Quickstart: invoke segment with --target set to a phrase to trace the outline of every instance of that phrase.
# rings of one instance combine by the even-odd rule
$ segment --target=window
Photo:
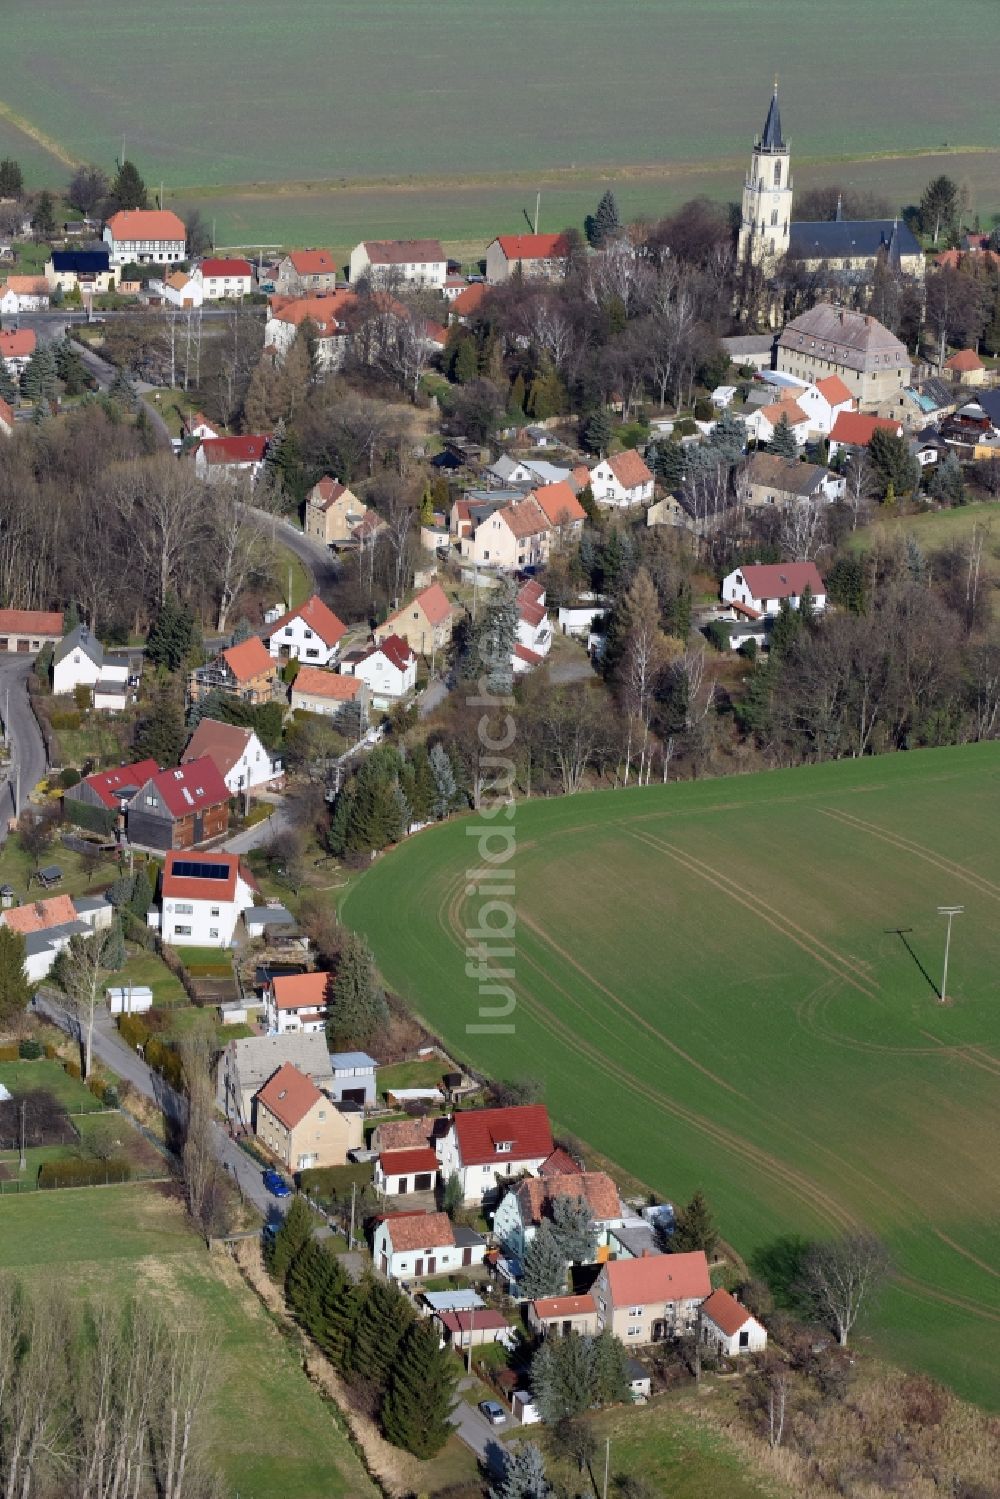
[[[188,925],[180,925],[174,927],[174,936],[190,936],[192,931],[191,927]]]
[[[210,916],[215,918],[219,917],[220,913],[220,908],[217,906],[215,906],[210,909]]]
[[[639,1337],[642,1333],[642,1329],[641,1325],[630,1325],[627,1329],[627,1337]]]
[[[209,935],[211,939],[218,939],[219,935],[219,928],[210,928]]]
[[[194,908],[192,904],[188,903],[183,903],[177,902],[173,907],[174,913],[178,915],[192,915]]]
[[[629,1317],[640,1317],[642,1314],[642,1306],[634,1306],[629,1308],[628,1313]]]
[[[772,210],[771,219],[771,226],[776,228],[778,221],[778,211],[776,210]]]

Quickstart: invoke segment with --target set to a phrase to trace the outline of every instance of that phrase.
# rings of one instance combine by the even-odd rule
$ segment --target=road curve
[[[30,793],[44,775],[47,765],[44,743],[28,697],[27,680],[34,663],[34,657],[17,654],[0,656],[0,715],[4,720],[4,728],[12,750],[12,759],[7,778],[7,785],[0,797],[0,846],[6,838],[8,818],[14,814],[13,798],[18,769],[20,773],[20,810],[26,802]]]

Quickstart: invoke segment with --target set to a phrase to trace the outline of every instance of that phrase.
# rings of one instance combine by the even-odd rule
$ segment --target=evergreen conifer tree
[[[590,222],[588,238],[594,247],[598,249],[621,232],[621,225],[617,203],[614,193],[609,189],[604,193]]]
[[[140,921],[145,922],[146,915],[152,902],[153,894],[152,886],[144,868],[140,868],[135,877],[131,896],[129,902],[129,909]]]
[[[546,1338],[531,1361],[530,1384],[544,1421],[552,1426],[565,1419],[581,1415],[593,1402],[594,1371],[593,1340],[571,1333],[562,1338]]]
[[[450,1419],[457,1376],[454,1360],[447,1350],[440,1348],[438,1336],[429,1319],[411,1324],[405,1335],[392,1369],[382,1413],[384,1435],[394,1444],[425,1460],[435,1456],[446,1443],[453,1430]]]
[[[440,819],[446,816],[455,806],[457,789],[454,771],[451,761],[443,744],[437,743],[431,748],[428,759],[428,768],[434,785],[432,808],[434,816]]]
[[[676,1213],[674,1231],[669,1240],[669,1247],[672,1252],[686,1252],[701,1250],[711,1259],[719,1236],[707,1202],[701,1190],[697,1190],[688,1204]]]
[[[556,1294],[564,1289],[566,1281],[566,1260],[549,1221],[544,1219],[536,1231],[525,1253],[520,1288],[523,1297],[531,1300]]]
[[[0,197],[18,200],[24,195],[24,184],[23,173],[19,163],[14,159],[7,157],[0,161]]]
[[[283,1285],[292,1263],[312,1237],[314,1221],[311,1211],[303,1198],[295,1196],[282,1224],[270,1240],[265,1251],[265,1262],[272,1278]]]
[[[790,460],[796,458],[798,453],[798,447],[786,414],[782,413],[777,424],[774,428],[768,447],[769,451],[774,454]]]
[[[136,731],[135,746],[138,758],[153,758],[162,768],[178,764],[187,736],[179,700],[174,684],[167,678],[158,683],[154,691],[148,714],[140,721]]]
[[[54,200],[52,194],[47,190],[43,190],[37,199],[31,220],[32,231],[38,240],[49,239],[55,235],[57,226],[56,222]]]
[[[479,363],[478,352],[475,339],[471,335],[461,339],[458,343],[452,365],[452,375],[455,383],[463,385],[470,383],[479,376]]]
[[[519,371],[511,383],[507,405],[508,414],[516,417],[524,415],[526,396],[525,380]]]
[[[595,1402],[606,1405],[622,1402],[628,1399],[629,1387],[626,1371],[626,1351],[622,1343],[608,1328],[591,1339],[592,1392]]]
[[[319,1293],[319,1321],[315,1336],[318,1345],[339,1369],[344,1370],[355,1332],[359,1310],[359,1302],[356,1289],[336,1257],[326,1253]]]
[[[19,394],[19,387],[4,362],[0,359],[0,398],[13,407],[17,405]]]
[[[331,1258],[315,1238],[310,1237],[291,1261],[285,1280],[285,1288],[288,1304],[300,1326],[312,1337],[316,1338],[321,1322],[323,1288]]]
[[[520,1442],[504,1451],[504,1474],[499,1486],[489,1488],[489,1499],[548,1499],[553,1490],[546,1479],[543,1454],[536,1444],[529,1442]]]
[[[111,213],[117,210],[145,209],[148,205],[148,196],[146,186],[134,163],[124,159],[111,185]]]
[[[386,1387],[390,1371],[395,1363],[400,1344],[413,1318],[409,1303],[392,1283],[372,1277],[363,1284],[359,1298],[359,1310],[350,1353],[350,1367],[353,1373],[383,1391]]]
[[[517,639],[519,613],[515,584],[508,578],[502,578],[497,584],[489,604],[481,610],[470,637],[469,674],[476,678],[485,677],[489,691],[499,695],[509,695],[513,687],[513,666],[512,655]]]
[[[124,966],[126,959],[126,952],[121,917],[116,913],[105,937],[102,955],[103,965],[111,972],[119,972]]]
[[[33,991],[26,974],[26,944],[24,936],[4,925],[0,927],[0,1026],[6,1027],[14,1023],[24,1011]]]
[[[197,637],[193,612],[173,594],[168,594],[161,605],[147,638],[147,655],[152,662],[172,672],[177,671],[183,666],[194,647]]]
[[[78,606],[74,600],[71,598],[63,612],[63,625],[64,633],[68,633],[75,629],[81,622]]]
[[[736,463],[747,449],[747,432],[745,422],[730,409],[726,408],[714,426],[708,440],[707,446],[719,454],[729,463]]]
[[[363,937],[352,933],[347,936],[341,953],[336,976],[331,987],[332,999],[327,1022],[328,1039],[340,1046],[364,1046],[388,1021],[388,1008],[383,991],[376,975],[373,957]]]
[[[44,345],[37,347],[21,377],[21,391],[26,398],[36,402],[49,401],[57,392],[57,375],[54,355],[49,347]]]
[[[560,1196],[553,1199],[551,1229],[554,1240],[564,1261],[576,1264],[587,1264],[592,1262],[596,1253],[597,1241],[596,1230],[589,1207],[583,1199],[566,1196]]]
[[[585,420],[582,431],[583,444],[589,452],[596,455],[606,453],[610,444],[614,429],[612,417],[606,408],[601,407],[592,412]]]

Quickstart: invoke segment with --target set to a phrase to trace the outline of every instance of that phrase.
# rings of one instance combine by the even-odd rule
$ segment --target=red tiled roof
[[[198,853],[189,851],[171,852],[167,853],[161,880],[161,889],[164,897],[197,900],[208,900],[219,899],[232,902],[235,898],[239,864],[238,856],[224,853]],[[185,865],[227,867],[228,873],[225,880],[192,875],[175,873],[175,866],[179,861]]]
[[[534,498],[551,524],[555,526],[568,524],[585,519],[586,513],[567,481],[562,481],[541,487],[533,491]]]
[[[362,519],[352,529],[352,536],[360,542],[384,528],[386,524],[375,509],[368,509]]]
[[[814,595],[826,593],[824,582],[814,562],[796,562],[776,564],[754,564],[741,567],[740,572],[755,599],[778,599],[795,595],[800,596],[807,586]]]
[[[268,671],[276,671],[276,666],[262,642],[257,636],[251,636],[246,640],[224,650],[221,654],[237,683],[246,682]]]
[[[288,258],[298,275],[335,274],[336,268],[331,252],[325,249],[308,249],[291,252]]]
[[[416,595],[409,605],[404,606],[388,619],[387,624],[410,613],[415,608],[420,608],[432,627],[443,623],[450,617],[452,610],[446,595],[440,584],[433,583]]]
[[[500,517],[516,539],[522,539],[542,533],[547,533],[551,528],[550,522],[539,504],[530,496],[508,506],[499,512]]]
[[[539,1173],[542,1177],[552,1176],[561,1174],[576,1175],[580,1173],[580,1167],[564,1149],[558,1147],[540,1164]]]
[[[224,777],[239,760],[246,749],[253,731],[246,727],[202,717],[181,757],[182,764],[199,758],[204,755],[211,759]]]
[[[241,277],[246,278],[252,276],[252,269],[249,262],[243,259],[210,258],[203,259],[200,266],[203,278],[218,277]]]
[[[77,913],[71,897],[67,894],[60,894],[45,900],[6,910],[0,919],[10,930],[26,935],[76,921]]]
[[[569,246],[566,236],[561,233],[549,234],[535,234],[498,236],[497,240],[507,260],[540,260],[564,257],[568,254]]]
[[[265,457],[271,438],[269,434],[247,434],[234,436],[201,439],[200,448],[209,466],[253,463],[262,461]]]
[[[438,1162],[435,1151],[428,1146],[382,1152],[379,1157],[379,1164],[384,1176],[396,1176],[430,1172],[437,1174]]]
[[[984,363],[973,349],[964,349],[949,357],[945,362],[945,368],[960,373],[981,370],[985,368]]]
[[[415,654],[406,641],[393,634],[384,637],[378,645],[374,648],[372,653],[380,652],[400,671],[405,671],[416,658]]]
[[[536,1299],[533,1304],[535,1312],[539,1319],[544,1320],[584,1316],[596,1312],[596,1304],[591,1294],[555,1296]]]
[[[424,324],[424,332],[427,340],[441,348],[446,345],[448,337],[448,329],[443,325],[433,320],[427,320]]]
[[[344,485],[338,480],[328,475],[318,481],[309,492],[308,499],[311,504],[324,511],[344,494],[349,493],[348,487]]]
[[[160,771],[148,779],[154,785],[172,818],[181,818],[228,801],[229,793],[217,768],[206,755],[179,768]]]
[[[651,481],[653,476],[639,453],[633,449],[627,449],[611,457],[608,461],[613,473],[620,483],[627,489],[638,487]]]
[[[388,1153],[404,1150],[420,1148],[426,1145],[432,1137],[433,1121],[404,1119],[406,1120],[391,1120],[376,1126],[378,1141],[382,1153]]]
[[[853,395],[840,376],[834,374],[816,382],[816,387],[829,403],[834,406],[853,400]]]
[[[0,424],[12,428],[14,423],[14,415],[12,409],[6,401],[0,398]]]
[[[403,1213],[386,1215],[384,1220],[389,1230],[393,1251],[398,1252],[426,1248],[453,1247],[455,1242],[451,1222],[444,1212],[426,1213]]]
[[[297,694],[346,702],[352,701],[361,692],[363,684],[362,680],[352,675],[335,673],[322,668],[307,665],[300,668],[292,687],[293,696]]]
[[[0,333],[0,358],[30,357],[35,351],[36,345],[36,335],[32,329],[20,329]]]
[[[289,297],[282,295],[272,295],[269,299],[269,316],[297,327],[306,320],[313,322],[322,336],[328,337],[337,331],[342,319],[359,305],[356,291],[346,289],[299,297]]]
[[[292,621],[300,618],[322,641],[329,649],[337,644],[346,632],[346,627],[343,623],[315,593],[300,606],[287,612],[269,627],[269,638],[271,638]]]
[[[504,1329],[511,1325],[501,1313],[491,1308],[476,1308],[475,1310],[440,1312],[436,1314],[436,1318],[443,1327],[453,1334],[466,1334],[471,1328],[473,1333]]]
[[[12,275],[7,277],[6,281],[0,286],[0,296],[8,289],[18,295],[37,296],[48,296],[49,288],[45,277]]]
[[[170,210],[129,210],[116,212],[107,223],[116,243],[152,240],[186,242],[186,230],[183,221]]]
[[[37,637],[50,636],[60,639],[63,634],[63,615],[58,612],[12,609],[0,609],[0,635],[25,634]]]
[[[519,602],[519,617],[532,628],[537,628],[547,616],[545,606],[528,601]]]
[[[751,1313],[734,1298],[727,1290],[721,1288],[712,1292],[703,1303],[701,1309],[702,1314],[708,1316],[727,1337],[733,1337],[751,1318]]]
[[[551,1210],[551,1203],[557,1198],[582,1199],[596,1222],[621,1218],[622,1209],[617,1190],[611,1178],[605,1172],[583,1172],[573,1175],[565,1173],[542,1178],[530,1178],[522,1182],[515,1191],[523,1222],[538,1224]]]
[[[544,604],[547,589],[535,579],[529,579],[519,589],[517,597],[519,603],[528,602],[539,604]]]
[[[453,1123],[460,1159],[463,1166],[492,1163],[543,1159],[551,1154],[553,1147],[550,1123],[546,1107],[538,1104],[455,1113]],[[498,1143],[511,1144],[511,1150],[501,1152],[496,1149]]]
[[[794,398],[786,397],[760,408],[760,413],[773,426],[777,426],[784,415],[791,427],[810,421],[808,415]]]
[[[439,241],[431,239],[424,240],[374,241],[364,241],[365,249],[371,263],[377,265],[390,265],[428,263],[445,263],[447,258]]]
[[[876,430],[885,430],[901,436],[902,426],[897,420],[866,415],[858,412],[841,412],[837,417],[830,434],[831,440],[853,446],[867,446]]]
[[[150,758],[132,764],[94,773],[84,778],[82,783],[92,788],[105,807],[112,811],[118,808],[123,790],[130,795],[158,773],[159,767],[156,761]]]
[[[295,1128],[315,1105],[325,1097],[312,1080],[290,1063],[285,1062],[257,1093],[258,1106],[263,1104],[270,1113],[289,1129]]]
[[[741,602],[734,600],[729,600],[729,607],[738,613],[743,615],[750,620],[757,620],[762,617],[761,612]]]
[[[270,982],[275,1006],[279,1010],[300,1009],[307,1006],[313,1009],[324,1009],[327,1003],[327,993],[330,976],[326,971],[274,976]]]
[[[542,663],[544,659],[542,655],[525,646],[518,641],[513,648],[512,654],[518,659],[524,662],[530,667],[534,668]]]
[[[711,1293],[711,1285],[707,1260],[704,1251],[646,1256],[641,1258],[608,1262],[604,1269],[614,1307],[642,1305],[693,1299],[702,1300]]]
[[[470,316],[478,310],[489,289],[485,283],[475,283],[467,287],[455,297],[451,304],[451,309],[459,316]]]

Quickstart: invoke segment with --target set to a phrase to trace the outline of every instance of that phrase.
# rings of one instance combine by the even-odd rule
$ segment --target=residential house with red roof
[[[446,1183],[453,1174],[459,1178],[465,1203],[477,1204],[498,1199],[513,1178],[526,1174],[534,1176],[553,1151],[552,1133],[547,1110],[542,1104],[457,1112],[436,1145],[442,1178]]]
[[[613,1181],[605,1172],[587,1172],[529,1177],[507,1191],[497,1207],[493,1222],[493,1233],[507,1255],[521,1261],[543,1221],[552,1218],[555,1203],[561,1199],[584,1204],[595,1230],[595,1261],[607,1258],[610,1229],[624,1223],[626,1214]]]
[[[159,771],[156,760],[145,759],[139,762],[92,773],[63,793],[63,808],[65,817],[75,825],[99,832],[110,834],[117,828],[124,830],[127,805],[145,783]]]
[[[801,448],[807,440],[810,432],[810,417],[796,399],[787,394],[780,399],[762,406],[757,406],[742,414],[748,436],[759,445],[770,443],[776,430],[784,421],[788,426],[797,445]]]
[[[337,721],[343,732],[353,738],[358,738],[368,725],[369,697],[367,685],[361,678],[314,666],[301,666],[291,688],[291,705],[293,710],[299,710],[327,717]]]
[[[251,293],[253,288],[253,272],[249,261],[241,258],[204,257],[196,268],[195,275],[200,279],[205,301],[240,300]]]
[[[460,1353],[471,1347],[480,1347],[494,1343],[503,1343],[513,1348],[517,1335],[505,1316],[494,1308],[473,1306],[468,1308],[439,1309],[432,1312],[432,1319],[440,1331],[444,1343]]]
[[[355,529],[368,513],[367,507],[348,487],[328,474],[318,481],[306,495],[304,511],[304,528],[306,535],[326,545],[342,544],[351,540]]]
[[[408,282],[423,287],[442,289],[447,278],[447,258],[439,241],[431,239],[411,240],[364,241],[355,246],[350,256],[349,279],[352,285],[364,279],[375,285],[395,285],[397,281]]]
[[[986,366],[974,349],[963,349],[950,356],[944,363],[944,369],[955,380],[964,385],[981,387],[986,382]]]
[[[293,297],[277,294],[271,296],[265,330],[265,354],[269,352],[276,363],[280,364],[286,356],[303,324],[308,322],[313,340],[313,357],[317,369],[326,372],[341,368],[349,345],[351,317],[358,310],[358,297],[353,290],[331,291]]]
[[[148,924],[158,930],[163,941],[173,946],[202,946],[225,949],[232,946],[237,923],[242,913],[253,905],[255,885],[235,854],[202,852],[168,851],[159,880],[158,905],[147,916]]]
[[[63,614],[55,611],[9,609],[0,609],[0,653],[6,652],[27,655],[36,655],[46,644],[57,645],[63,636]]]
[[[329,666],[337,657],[346,626],[317,595],[313,594],[302,605],[288,611],[269,626],[266,639],[270,655],[276,660],[295,660],[321,667]]]
[[[464,323],[478,312],[490,288],[483,282],[476,282],[465,287],[457,293],[451,301],[450,310],[454,318],[460,323]]]
[[[241,435],[202,439],[194,451],[195,470],[199,477],[210,483],[244,477],[254,483],[261,473],[272,438],[270,434],[243,434]]]
[[[433,1191],[437,1177],[438,1165],[436,1153],[428,1144],[424,1146],[383,1152],[377,1158],[374,1173],[375,1190],[385,1196],[399,1196]]]
[[[418,657],[410,645],[398,635],[390,634],[360,652],[353,652],[343,662],[342,671],[364,681],[369,688],[371,707],[383,712],[415,690]]]
[[[258,1140],[290,1172],[344,1165],[349,1151],[363,1146],[363,1119],[358,1112],[342,1113],[328,1096],[318,1088],[311,1078],[290,1063],[284,1063],[257,1093],[255,1101],[255,1130]]]
[[[586,519],[586,514],[569,482],[565,480],[534,488],[531,494],[547,518],[560,543],[577,539],[581,533]]]
[[[37,983],[48,975],[58,956],[74,935],[86,936],[96,929],[110,926],[114,909],[102,898],[93,901],[62,894],[40,901],[35,901],[0,912],[0,925],[21,935],[25,942],[25,973],[30,982]]]
[[[898,419],[879,417],[854,411],[841,413],[837,418],[830,432],[829,455],[831,462],[842,449],[866,447],[876,431],[881,430],[898,437],[903,435],[903,425]]]
[[[632,449],[626,449],[621,452],[601,460],[589,470],[589,481],[595,501],[599,504],[620,507],[652,502],[653,496],[653,476],[640,454]]]
[[[271,702],[279,695],[278,666],[259,637],[250,635],[246,640],[225,649],[208,664],[194,671],[189,680],[189,691],[193,701],[198,702],[210,692],[217,690],[251,704]]]
[[[396,1280],[420,1279],[482,1264],[485,1256],[486,1242],[482,1235],[460,1224],[453,1224],[445,1213],[430,1212],[426,1213],[393,1213],[379,1219],[374,1230],[372,1253],[376,1269],[385,1277]]]
[[[553,633],[546,609],[546,592],[540,583],[532,579],[521,587],[517,595],[518,617],[516,641],[513,665],[516,673],[540,663],[548,653],[552,645]],[[518,655],[517,647],[522,649]]]
[[[826,608],[825,584],[814,562],[744,565],[727,575],[722,584],[722,598],[725,603],[738,606],[752,618],[772,618],[779,613],[783,602],[796,611],[800,606],[803,594],[808,590],[812,596],[813,608],[818,612]]]
[[[222,776],[230,795],[235,796],[279,783],[283,775],[281,761],[273,758],[252,729],[203,716],[199,721],[181,757],[182,765],[205,756],[211,759]]]
[[[304,973],[276,975],[269,980],[263,989],[264,1021],[269,1033],[280,1035],[290,1032],[314,1033],[325,1030],[328,1006],[329,973],[317,971]]]
[[[45,276],[9,276],[4,283],[0,284],[0,315],[15,316],[22,312],[46,309],[49,305],[49,286]]]
[[[376,641],[380,642],[390,635],[396,635],[405,641],[419,654],[430,656],[433,651],[442,649],[450,642],[454,624],[455,613],[441,585],[432,583],[378,627],[374,633]]]
[[[561,1295],[540,1298],[529,1304],[527,1314],[528,1325],[541,1337],[554,1332],[558,1337],[574,1333],[580,1336],[594,1336],[598,1330],[596,1303],[592,1294]]]
[[[490,511],[460,542],[461,557],[492,570],[509,572],[544,566],[548,559],[553,528],[540,504],[532,495],[525,495],[509,504]]]
[[[287,296],[302,296],[336,289],[337,269],[330,249],[304,249],[290,252],[278,262],[275,281],[277,292]]]
[[[108,245],[110,264],[118,266],[129,264],[168,264],[182,262],[186,257],[186,231],[183,221],[170,210],[124,210],[116,213],[109,219],[104,229],[103,238]]]
[[[495,284],[505,282],[518,272],[524,279],[560,279],[565,273],[569,251],[569,243],[565,234],[533,234],[498,236],[486,249],[486,278],[488,283]]]
[[[761,1323],[729,1292],[721,1288],[712,1292],[700,1306],[699,1333],[701,1343],[712,1351],[732,1357],[744,1354],[764,1352],[767,1342],[767,1333]]]
[[[0,331],[0,356],[8,372],[16,377],[23,373],[35,352],[37,345],[36,335],[33,329],[26,328],[6,331]]]
[[[627,1348],[647,1345],[687,1334],[696,1326],[699,1306],[712,1291],[707,1258],[702,1250],[692,1252],[663,1254],[611,1261],[604,1265],[592,1290],[597,1310],[597,1331],[610,1330]]]
[[[130,844],[158,850],[187,849],[223,836],[228,832],[229,792],[215,764],[206,755],[181,767],[159,771],[148,779],[128,803],[127,830]]]

